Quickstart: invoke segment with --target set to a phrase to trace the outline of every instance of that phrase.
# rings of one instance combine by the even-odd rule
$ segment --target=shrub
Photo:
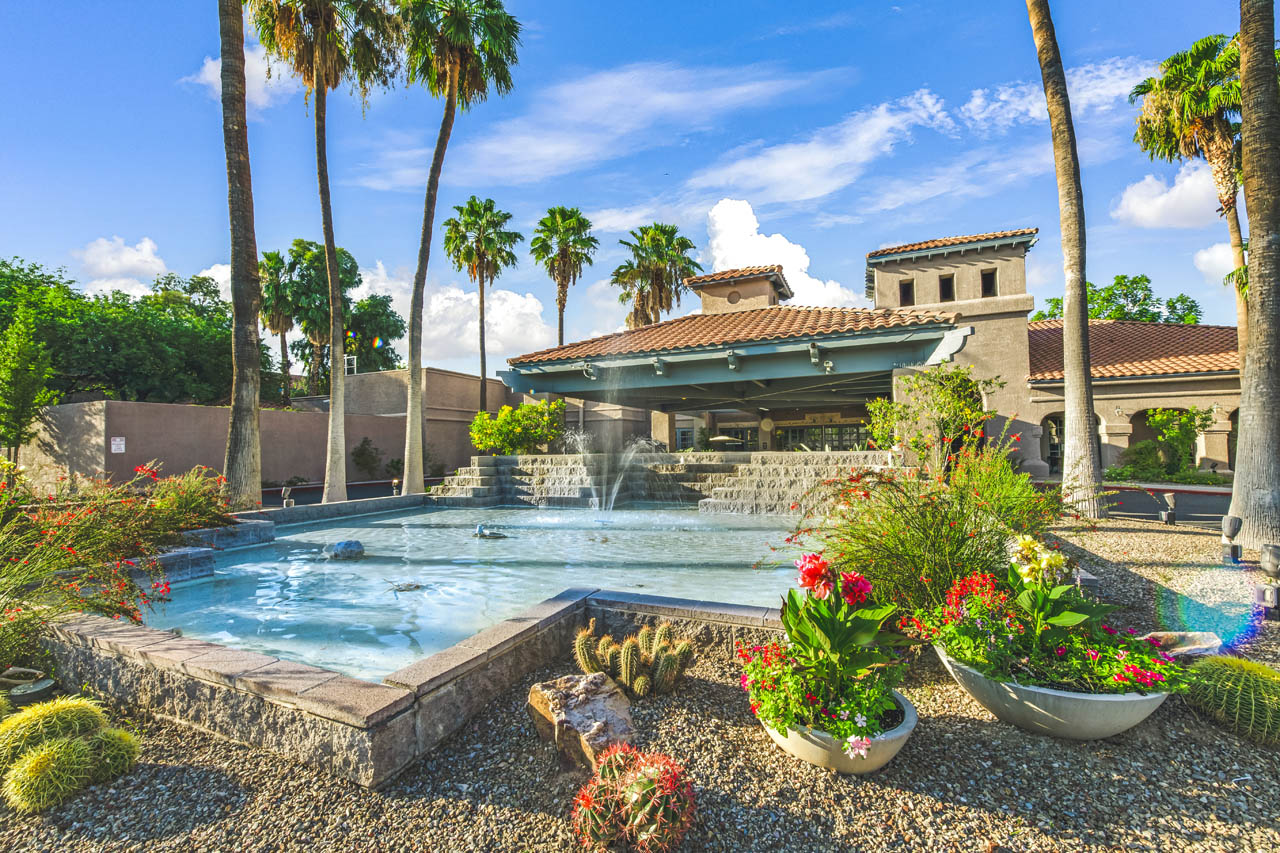
[[[5,773],[3,784],[3,794],[9,805],[19,813],[33,813],[60,804],[75,794],[89,782],[92,764],[92,752],[88,743],[79,738],[61,737],[40,744],[25,752]]]
[[[90,784],[95,784],[111,780],[127,772],[134,764],[140,751],[140,742],[138,737],[129,731],[117,728],[105,728],[86,738],[93,755]]]
[[[470,427],[470,435],[474,446],[481,451],[494,450],[503,455],[529,453],[539,446],[556,441],[564,434],[564,399],[549,400],[523,404],[517,408],[503,406],[495,417],[486,412],[477,413]]]
[[[28,706],[0,722],[0,769],[7,767],[23,754],[44,742],[60,738],[90,735],[106,727],[107,719],[99,705],[93,700],[83,697],[60,697]]]
[[[619,645],[608,634],[598,639],[595,635],[595,619],[575,636],[574,653],[576,662],[583,673],[606,672],[636,697],[644,697],[651,693],[663,694],[672,692],[692,661],[694,655],[691,642],[686,639],[677,639],[671,636],[671,623],[663,623],[655,628],[646,625],[637,634],[627,638]]]
[[[351,452],[351,462],[363,474],[367,480],[376,480],[382,469],[382,462],[383,452],[373,444],[369,436],[364,436],[361,441]]]
[[[604,852],[620,842],[636,852],[669,850],[680,843],[693,821],[696,804],[691,782],[685,778],[683,768],[668,756],[657,753],[642,753],[624,742],[611,747],[600,756],[597,774],[581,788],[575,798],[572,811],[572,822],[575,833],[588,850]]]
[[[1159,443],[1152,439],[1146,439],[1129,446],[1120,455],[1121,466],[1128,466],[1138,470],[1164,471],[1169,462],[1162,453]]]
[[[228,505],[222,493],[226,480],[211,469],[203,466],[197,466],[182,474],[166,477],[154,477],[149,496],[151,515],[150,523],[156,532],[192,530],[231,524],[235,521],[228,511]]]
[[[1213,424],[1214,410],[1191,406],[1187,410],[1161,409],[1148,410],[1147,423],[1157,434],[1157,438],[1167,462],[1166,472],[1171,474],[1195,468],[1195,448],[1198,437]]]
[[[1231,656],[1214,656],[1196,663],[1191,670],[1191,686],[1186,698],[1189,703],[1237,733],[1264,745],[1280,745],[1280,672],[1257,662]]]
[[[1047,484],[1042,487],[1036,484],[1028,473],[1016,471],[1009,458],[1007,442],[998,440],[984,445],[965,446],[953,455],[953,467],[949,477],[951,487],[962,492],[978,495],[998,521],[1014,534],[1041,537],[1068,509],[1059,487]]]

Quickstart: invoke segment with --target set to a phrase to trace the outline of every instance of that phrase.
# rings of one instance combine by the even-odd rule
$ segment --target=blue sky
[[[607,282],[626,230],[656,219],[675,222],[693,239],[705,269],[782,262],[800,303],[860,305],[866,252],[893,243],[1026,226],[1042,229],[1027,266],[1036,301],[1060,294],[1062,281],[1056,190],[1036,59],[1022,3],[973,2],[778,3],[753,0],[629,4],[514,0],[507,5],[526,27],[513,92],[459,115],[446,161],[437,223],[469,195],[492,196],[528,237],[542,211],[555,204],[579,205],[596,223],[603,250],[570,297],[566,334],[570,340],[618,329],[625,312]],[[225,172],[216,88],[219,43],[215,2],[133,2],[125,8],[104,3],[6,4],[1,17],[10,36],[0,62],[0,105],[9,119],[0,135],[0,253],[65,268],[89,289],[139,289],[160,272],[225,274],[228,251]],[[1236,31],[1238,6],[1226,0],[1151,3],[1056,2],[1058,36],[1068,70],[1084,170],[1090,280],[1103,283],[1118,273],[1147,273],[1162,296],[1184,291],[1202,302],[1208,322],[1233,323],[1233,304],[1219,278],[1229,265],[1226,236],[1206,169],[1152,162],[1130,142],[1134,112],[1124,94],[1160,60],[1205,34]],[[329,150],[337,240],[360,261],[367,291],[391,293],[403,312],[417,246],[425,178],[442,106],[422,89],[401,86],[362,105],[344,89],[330,96]],[[298,85],[279,67],[267,78],[260,47],[249,44],[250,141],[259,249],[285,248],[294,237],[319,238],[311,115]],[[488,295],[491,370],[509,356],[553,344],[556,318],[552,283],[527,257],[502,276]],[[449,267],[436,240],[429,277],[426,354],[431,365],[474,371],[476,364],[475,286]]]

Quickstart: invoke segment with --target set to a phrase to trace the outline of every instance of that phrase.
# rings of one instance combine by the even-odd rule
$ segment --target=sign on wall
[[[119,436],[112,436],[110,439],[110,452],[113,454],[122,454],[126,452],[126,441],[125,437]]]

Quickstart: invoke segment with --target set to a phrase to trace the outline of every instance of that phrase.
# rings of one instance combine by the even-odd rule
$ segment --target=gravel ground
[[[904,751],[882,771],[868,778],[840,777],[792,760],[773,745],[748,711],[732,662],[699,659],[680,693],[634,704],[639,747],[667,751],[685,764],[700,797],[697,822],[683,849],[718,851],[831,850],[1266,850],[1280,848],[1280,753],[1258,749],[1202,721],[1176,696],[1147,722],[1118,738],[1080,744],[1035,736],[998,723],[958,689],[927,652],[902,690],[920,711],[920,724]],[[529,684],[570,670],[567,658],[495,701],[487,714],[382,790],[372,792],[273,756],[163,723],[140,721],[146,736],[141,762],[130,774],[38,817],[20,818],[0,805],[0,850],[512,850],[570,850],[567,807],[583,776],[560,771],[554,749],[539,741],[522,707]],[[1106,596],[1124,603],[1127,624],[1155,627],[1166,609],[1154,605],[1177,592],[1199,595],[1206,572],[1216,571],[1214,537],[1137,522],[1109,522],[1095,532],[1067,534],[1076,552],[1102,580]],[[1277,623],[1265,623],[1243,650],[1276,661]],[[1185,604],[1171,610],[1188,618],[1219,609]]]

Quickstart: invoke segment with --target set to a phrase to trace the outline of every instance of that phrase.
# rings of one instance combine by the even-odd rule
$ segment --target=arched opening
[[[1041,458],[1049,465],[1049,475],[1062,474],[1062,455],[1065,433],[1063,413],[1052,413],[1041,420]]]

